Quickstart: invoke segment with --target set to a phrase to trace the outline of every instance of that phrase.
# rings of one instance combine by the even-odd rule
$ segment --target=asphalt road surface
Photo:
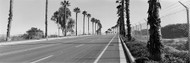
[[[74,38],[60,39],[44,41],[35,42],[29,43],[25,43],[21,44],[13,45],[0,46],[0,63],[119,63],[120,61],[119,50],[118,39],[118,35],[96,35],[94,36],[76,37]]]

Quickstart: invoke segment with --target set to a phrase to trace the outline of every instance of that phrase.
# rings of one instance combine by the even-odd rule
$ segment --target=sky
[[[36,27],[44,31],[45,29],[45,0],[12,0],[14,1],[13,8],[13,20],[11,26],[11,35],[23,34],[32,27]],[[102,32],[104,32],[109,28],[115,25],[117,21],[118,18],[116,13],[117,11],[116,6],[119,5],[114,2],[117,0],[69,0],[71,4],[71,6],[69,6],[69,8],[72,12],[72,18],[75,19],[75,14],[73,11],[74,7],[78,7],[82,10],[80,11],[86,11],[92,15],[92,17],[96,18],[100,20],[102,24]],[[181,15],[185,16],[185,11],[183,11],[184,9],[178,2],[179,0],[160,0],[161,2],[162,7],[161,12],[161,16],[165,16],[167,17],[163,17],[162,27],[168,24],[179,23],[184,23],[186,22],[184,17],[178,18],[173,17],[171,18],[170,14],[175,14],[178,9],[177,15]],[[130,0],[130,14],[131,24],[133,25],[140,22],[141,23],[145,22],[144,18],[145,19],[147,18],[147,14],[148,6],[147,0]],[[56,34],[58,33],[57,29],[57,25],[51,20],[50,19],[54,12],[57,11],[60,6],[60,2],[64,0],[47,0],[49,1],[48,8],[48,34]],[[0,0],[0,34],[6,34],[7,28],[9,9],[9,0]],[[83,16],[80,12],[80,14],[78,14],[78,33],[81,34],[83,29],[82,28]],[[85,27],[86,25],[85,31],[87,34],[87,20],[86,18],[86,22]],[[185,4],[187,0],[180,0],[181,1]],[[92,30],[91,23],[90,21],[90,33]],[[174,21],[171,19],[176,18],[173,20],[177,20],[178,21]],[[189,5],[189,3],[186,4]],[[181,10],[182,8],[182,11],[179,11]]]

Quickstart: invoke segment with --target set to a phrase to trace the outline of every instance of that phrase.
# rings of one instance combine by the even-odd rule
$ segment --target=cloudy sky
[[[45,23],[45,0],[12,0],[14,1],[13,8],[13,18],[11,30],[11,35],[20,34],[22,34],[32,27],[36,27],[42,29],[40,30],[44,30],[45,26],[44,21]],[[100,20],[103,26],[102,31],[103,32],[109,28],[115,25],[117,21],[118,16],[117,18],[116,11],[117,11],[116,6],[119,5],[114,2],[117,0],[69,0],[71,4],[71,6],[69,7],[72,12],[72,18],[75,19],[75,14],[72,10],[76,7],[78,7],[82,10],[81,11],[85,10],[93,16],[91,17],[94,17]],[[162,24],[163,26],[168,24],[177,23],[184,23],[186,22],[184,17],[180,18],[178,18],[179,19],[181,19],[177,21],[173,21],[171,17],[170,18],[170,14],[172,14],[179,13],[176,15],[184,15],[185,17],[185,11],[183,11],[184,9],[178,2],[179,0],[166,0],[161,0],[162,9],[161,12],[161,16],[167,16],[162,18],[165,20],[170,20],[168,21],[163,21]],[[145,22],[144,19],[147,18],[147,14],[148,6],[147,0],[131,0],[130,3],[130,11],[131,21],[132,25],[133,25],[140,22],[141,23]],[[0,0],[0,34],[6,34],[7,23],[8,23],[9,0]],[[57,32],[57,25],[51,20],[50,19],[54,12],[61,6],[60,3],[60,2],[64,0],[49,0],[48,19],[48,33],[51,34],[56,34]],[[82,33],[82,19],[83,17],[81,13],[80,13],[78,17],[78,33]],[[180,0],[184,3],[188,2],[185,0],[184,0]],[[86,33],[87,31],[87,26],[86,28]],[[190,3],[187,3],[188,6]],[[91,26],[91,22],[90,21],[90,26]],[[91,31],[91,27],[90,28],[90,33]],[[175,20],[177,20],[177,18],[176,18]]]

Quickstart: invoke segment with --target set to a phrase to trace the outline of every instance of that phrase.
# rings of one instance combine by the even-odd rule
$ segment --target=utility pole
[[[189,25],[190,27],[189,22],[189,8],[185,5],[179,1],[178,2],[184,7],[185,7],[187,14],[187,18],[188,30],[188,41],[186,42],[189,42],[189,47],[188,45],[189,48],[189,50],[188,53],[189,51],[188,55],[188,59],[187,63],[189,63],[190,61],[190,31],[189,27],[190,29]]]

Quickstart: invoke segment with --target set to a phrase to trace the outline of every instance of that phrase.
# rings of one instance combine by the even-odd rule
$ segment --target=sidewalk
[[[51,40],[61,39],[72,38],[80,37],[91,36],[89,35],[85,35],[83,36],[74,36],[60,37],[53,38],[43,39],[38,39],[40,40],[37,39],[33,40],[29,40],[17,41],[3,42],[0,43],[0,46],[11,45],[21,44],[25,43],[29,43],[42,41]]]

